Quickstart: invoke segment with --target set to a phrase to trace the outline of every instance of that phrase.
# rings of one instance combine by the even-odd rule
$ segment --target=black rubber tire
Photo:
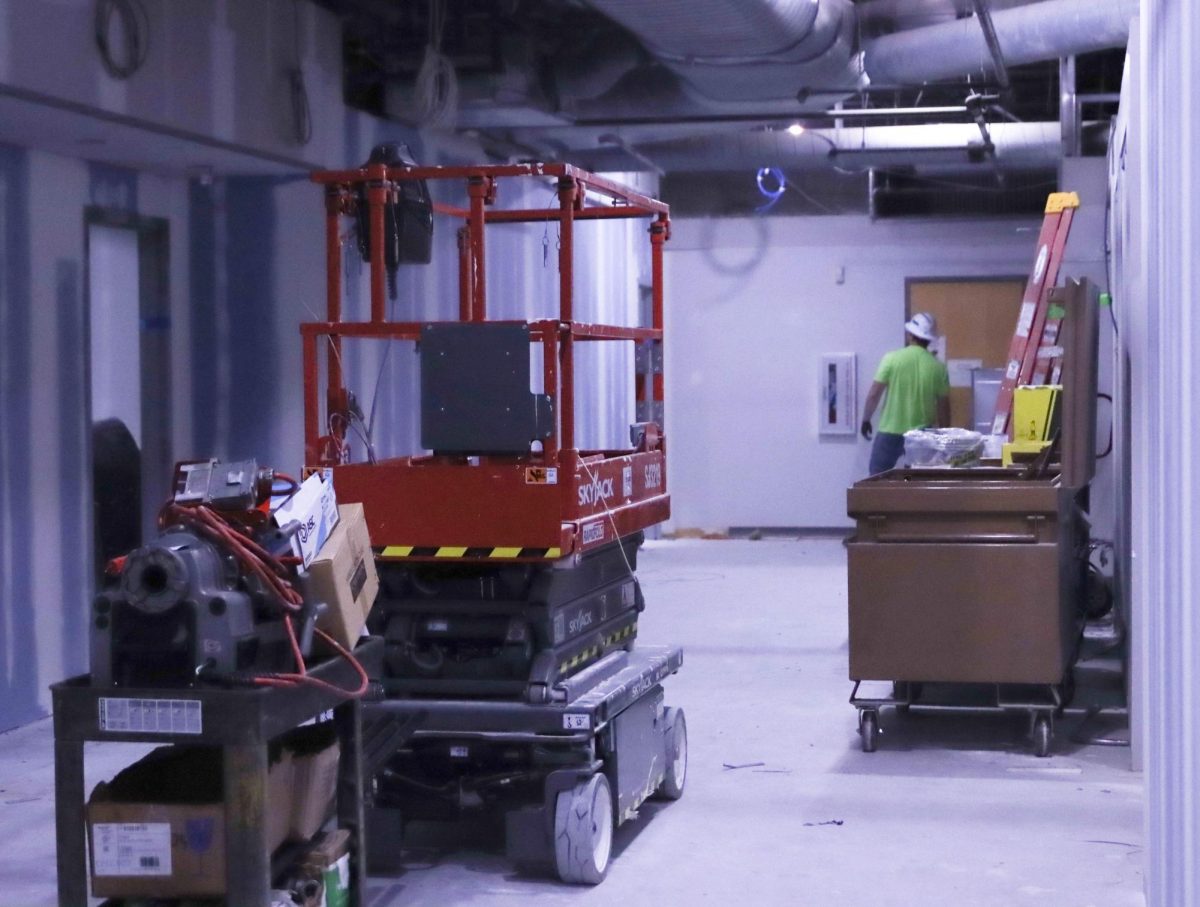
[[[1050,755],[1052,739],[1052,726],[1050,716],[1039,713],[1034,719],[1032,736],[1034,754],[1038,757],[1046,757]]]
[[[861,739],[861,748],[864,753],[873,753],[876,749],[879,730],[877,711],[872,710],[863,710],[860,716],[859,732]]]
[[[686,782],[688,753],[686,720],[682,709],[669,707],[664,710],[666,768],[663,780],[654,795],[655,799],[670,800],[677,800],[682,797]]]
[[[578,783],[571,789],[558,794],[555,813],[555,860],[557,873],[562,881],[572,884],[596,885],[605,879],[610,861],[614,827],[613,805],[610,786],[604,774],[599,772],[586,780]]]

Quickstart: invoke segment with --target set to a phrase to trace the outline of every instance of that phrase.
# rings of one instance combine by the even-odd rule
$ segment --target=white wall
[[[795,218],[675,220],[666,255],[667,329],[667,430],[674,527],[719,529],[732,526],[837,527],[850,525],[845,513],[845,488],[866,474],[870,445],[856,435],[847,439],[818,436],[818,358],[825,353],[857,353],[859,408],[882,354],[902,344],[906,277],[1020,277],[1032,267],[1039,218],[941,221],[916,220],[872,221],[863,215]],[[844,268],[844,284],[835,282],[840,269]]]
[[[23,147],[23,135],[0,122],[0,498],[0,731],[46,712],[49,684],[85,669],[91,568],[86,347],[84,212],[88,205],[168,220],[170,251],[169,281],[174,449],[178,456],[204,455],[239,446],[228,419],[216,426],[198,418],[197,400],[223,399],[215,414],[236,398],[243,418],[268,423],[266,448],[246,452],[281,465],[299,463],[297,368],[299,303],[309,294],[320,304],[323,275],[319,190],[306,181],[274,184],[270,178],[239,184],[262,201],[262,221],[229,225],[227,209],[215,209],[221,230],[196,236],[204,195],[167,167],[145,173]],[[365,158],[357,143],[385,131],[368,117],[347,112],[340,99],[340,34],[334,18],[307,3],[231,0],[147,1],[151,19],[151,50],[144,69],[124,83],[104,75],[93,46],[91,0],[11,0],[0,5],[0,91],[7,87],[278,155],[296,153],[286,124],[277,117],[286,67],[294,57],[294,9],[299,11],[301,52],[313,107],[314,139],[305,152],[337,163]],[[229,273],[270,274],[271,299],[249,299],[228,281]],[[246,326],[263,338],[262,359],[273,367],[256,375],[256,360],[233,342]],[[241,387],[210,385],[210,364],[225,376],[251,374]],[[265,222],[273,228],[273,243],[256,243],[255,228]],[[221,331],[207,333],[209,315],[225,318]],[[68,134],[55,145],[87,151]],[[197,306],[210,296],[221,296],[222,308]],[[217,242],[232,232],[241,243],[232,247]],[[304,199],[293,210],[286,199]]]
[[[1143,747],[1146,776],[1146,902],[1152,905],[1200,904],[1200,867],[1195,854],[1200,835],[1200,799],[1195,795],[1200,763],[1200,623],[1197,619],[1197,592],[1200,587],[1200,537],[1197,533],[1200,478],[1200,409],[1196,399],[1200,320],[1197,316],[1196,289],[1200,282],[1200,212],[1194,189],[1200,182],[1200,159],[1195,150],[1200,139],[1200,16],[1194,3],[1142,0],[1140,22],[1130,35],[1130,75],[1125,85],[1113,167],[1117,305],[1121,344],[1130,364],[1129,441],[1132,588],[1135,730]]]
[[[94,39],[94,0],[6,0],[0,7],[0,84],[109,113],[131,116],[157,126],[218,140],[260,152],[317,161],[339,161],[343,140],[341,92],[341,34],[335,16],[311,3],[276,0],[142,0],[149,18],[148,51],[144,66],[126,81],[109,78],[104,69]],[[312,112],[312,140],[301,148],[294,139],[287,71],[299,65],[304,73]]]
[[[170,244],[171,349],[174,453],[178,457],[239,456],[296,472],[303,462],[299,322],[324,319],[323,193],[303,172],[266,177],[217,173],[210,181],[137,171],[26,148],[0,124],[0,524],[0,731],[46,713],[50,683],[85,670],[91,567],[85,307],[84,211],[89,204],[168,221]],[[291,11],[293,4],[248,0],[149,5],[155,18],[189,15],[200,57],[232,46],[237,80],[225,73],[211,86],[184,61],[161,61],[121,86],[102,74],[80,32],[93,6],[76,0],[21,0],[0,7],[0,49],[22,47],[22,62],[0,70],[33,90],[249,143],[267,151],[287,145],[268,128],[269,100],[260,83],[277,65],[268,9]],[[646,237],[638,224],[581,225],[603,235],[576,250],[580,316],[623,322],[636,310],[638,280],[644,278]],[[463,142],[444,152],[414,132],[346,109],[340,102],[340,63],[319,86],[310,74],[314,121],[329,132],[322,155],[338,165],[360,164],[379,141],[404,140],[424,163],[462,163]],[[557,268],[541,266],[541,226],[529,226],[493,243],[488,265],[493,314],[546,315],[557,301]],[[442,219],[436,232],[437,263],[403,268],[398,281],[397,318],[455,317],[458,297],[454,225]],[[415,356],[397,344],[383,373],[377,437],[398,452],[411,452],[416,435]],[[609,412],[593,402],[579,413],[585,444],[626,438],[632,412]],[[376,384],[383,345],[362,354],[347,354],[347,373],[366,410]],[[347,246],[347,317],[367,318],[366,270]],[[71,52],[58,70],[25,59],[58,26]],[[614,378],[622,351],[596,362],[597,384],[621,383]],[[330,17],[320,14],[319,46],[336,51],[340,43]],[[168,29],[167,44],[180,52],[186,28],[177,23]],[[317,15],[308,4],[299,4],[304,22]],[[0,68],[13,59],[0,53]]]
[[[88,256],[86,282],[89,288],[91,416],[92,422],[116,417],[125,423],[138,446],[142,447],[141,418],[142,379],[140,349],[139,272],[138,236],[135,230],[96,224],[88,228]]]
[[[84,222],[84,207],[98,203],[169,221],[171,236],[171,320],[173,360],[186,363],[188,329],[186,279],[187,210],[186,185],[181,181],[95,167],[82,161],[0,144],[0,365],[0,384],[4,405],[0,413],[0,638],[0,729],[37,715],[48,705],[48,684],[86,668],[87,611],[92,560],[90,545],[90,470],[87,435]],[[186,411],[188,388],[186,368],[178,368],[172,391],[176,409]],[[186,445],[188,425],[175,423],[176,447]],[[125,201],[118,202],[111,189],[119,184]]]

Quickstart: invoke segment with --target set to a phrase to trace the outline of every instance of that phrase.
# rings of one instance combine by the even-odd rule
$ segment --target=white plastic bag
[[[978,462],[984,446],[984,436],[977,432],[958,428],[915,429],[905,433],[905,456],[909,465],[915,467],[972,465]]]

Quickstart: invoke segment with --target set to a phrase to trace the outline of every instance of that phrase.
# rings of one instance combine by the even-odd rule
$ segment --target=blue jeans
[[[869,464],[869,475],[875,475],[894,468],[897,462],[904,451],[904,436],[900,434],[885,433],[877,431],[874,438]]]

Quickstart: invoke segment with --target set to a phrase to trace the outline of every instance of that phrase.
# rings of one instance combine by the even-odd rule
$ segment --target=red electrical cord
[[[169,501],[160,512],[159,523],[161,529],[171,522],[185,523],[231,551],[242,566],[272,592],[285,611],[282,616],[296,668],[295,673],[271,673],[253,677],[253,683],[264,686],[291,687],[301,684],[312,685],[349,698],[359,698],[367,691],[369,680],[364,668],[352,653],[319,628],[314,631],[355,669],[361,683],[356,690],[347,690],[308,674],[291,616],[302,609],[304,600],[288,579],[288,571],[284,564],[245,533],[236,528],[212,509],[204,505],[184,507]]]

